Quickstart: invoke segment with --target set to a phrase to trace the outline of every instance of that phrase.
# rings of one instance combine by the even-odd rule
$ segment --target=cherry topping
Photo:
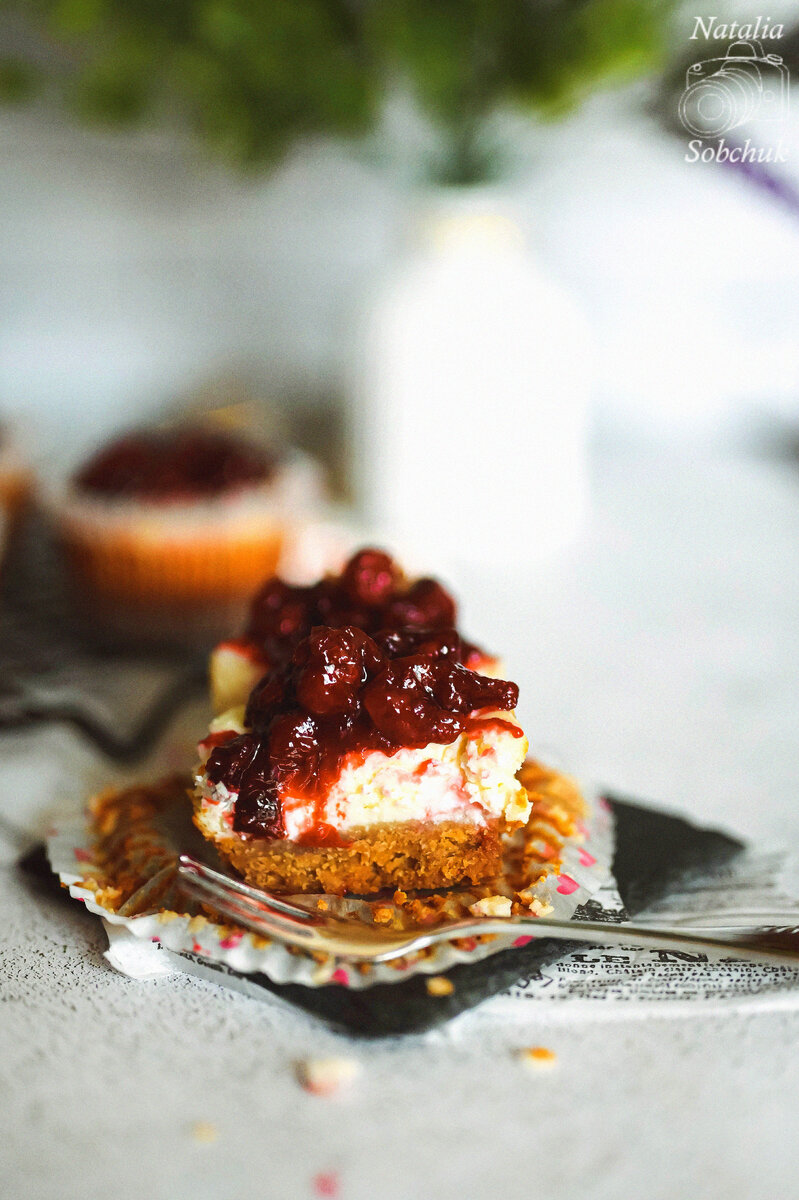
[[[357,705],[360,687],[384,666],[386,659],[375,643],[362,630],[352,627],[337,629],[315,627],[308,638],[297,647],[292,660],[296,669],[296,692],[299,703],[312,713],[321,714],[352,711]]]
[[[300,710],[283,713],[275,717],[270,726],[268,736],[268,751],[276,779],[290,779],[295,786],[303,790],[310,786],[316,773],[320,748],[320,730],[313,716]]]
[[[397,597],[389,605],[386,612],[386,624],[390,626],[408,626],[432,628],[449,628],[455,624],[456,608],[453,598],[435,579],[424,578],[416,581],[404,594]]]
[[[308,589],[294,587],[275,577],[268,580],[256,595],[252,603],[251,627],[255,627],[257,633],[261,638],[273,637],[281,639],[294,639],[305,635],[310,627],[308,620]]]
[[[433,688],[435,677],[433,662],[423,657],[414,656],[393,661],[379,677],[364,690],[363,705],[376,728],[397,745],[424,745],[430,742],[450,743],[466,729],[466,716],[458,711],[446,711],[438,701]]]
[[[224,782],[230,791],[238,791],[233,820],[234,831],[279,838],[284,832],[281,808],[268,754],[259,739],[251,734],[244,734],[214,748],[208,758],[207,777],[214,783]]]
[[[340,577],[328,577],[312,587],[291,586],[277,579],[268,580],[253,600],[246,637],[262,644],[270,663],[287,663],[296,644],[316,626],[341,627],[354,626],[374,637],[381,631],[392,630],[405,632],[412,629],[438,632],[446,631],[453,636],[457,613],[454,600],[440,583],[432,579],[421,579],[409,584],[394,561],[382,551],[368,548],[357,552],[345,566]],[[379,640],[390,655],[410,653],[423,643],[404,640],[401,650],[390,647],[382,634]],[[474,652],[474,647],[462,644],[456,653],[464,657]]]
[[[346,754],[381,750],[389,755],[402,747],[420,748],[431,742],[448,744],[471,726],[487,710],[511,710],[519,700],[515,683],[479,676],[458,661],[462,648],[455,630],[401,630],[382,635],[382,645],[358,628],[317,626],[297,644],[289,661],[263,678],[251,692],[245,718],[252,731],[212,749],[206,768],[209,779],[239,793],[234,812],[234,830],[269,837],[280,836],[283,828],[279,799],[281,792],[317,800],[320,829],[326,796]],[[396,657],[398,648],[412,651]]]
[[[160,501],[187,499],[214,495],[248,484],[267,481],[275,470],[275,458],[243,439],[222,432],[204,429],[184,429],[170,432],[145,432],[129,434],[98,452],[75,476],[75,483],[81,490],[102,495],[120,497],[139,497]]]
[[[354,602],[370,607],[380,606],[390,599],[399,581],[400,573],[396,565],[388,554],[378,550],[364,549],[355,554],[346,565],[342,574],[342,583],[348,595]]]
[[[462,662],[465,656],[465,646],[460,636],[455,629],[436,630],[424,628],[405,628],[401,629],[381,630],[374,634],[374,639],[390,658],[404,657],[414,652],[435,657],[449,657]]]

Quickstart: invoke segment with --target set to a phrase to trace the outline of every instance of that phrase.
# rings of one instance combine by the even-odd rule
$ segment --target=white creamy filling
[[[481,825],[503,818],[510,822],[526,821],[531,807],[527,795],[515,777],[529,748],[527,740],[496,724],[459,737],[448,745],[432,743],[422,749],[401,749],[390,755],[375,750],[362,761],[357,753],[348,757],[320,810],[313,800],[283,794],[281,801],[287,837],[295,841],[320,821],[340,831],[397,822],[436,822],[453,820]],[[229,835],[237,796],[223,784],[212,784],[203,771],[197,778],[201,824],[208,837]],[[503,720],[514,721],[513,714],[501,713]],[[236,728],[232,720],[224,728]],[[222,728],[222,717],[214,723]]]

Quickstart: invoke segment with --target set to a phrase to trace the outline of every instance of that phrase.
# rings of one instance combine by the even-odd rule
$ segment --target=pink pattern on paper
[[[582,866],[590,867],[596,864],[596,858],[583,848],[580,848],[578,852],[579,861]]]
[[[337,968],[333,973],[331,977],[331,981],[348,986],[349,984],[349,974],[342,968]]]
[[[576,827],[578,831],[583,838],[587,840],[589,839],[589,832],[587,826],[583,820],[580,819],[576,821]]]
[[[535,940],[535,935],[521,935],[512,942],[514,948],[520,948]]]
[[[314,1177],[313,1182],[314,1191],[319,1197],[334,1198],[339,1195],[339,1182],[337,1172],[329,1171],[331,1172],[321,1172]]]
[[[558,878],[557,892],[564,895],[569,895],[578,889],[579,885],[574,879],[567,875],[561,873]]]
[[[240,943],[244,935],[239,932],[233,932],[220,939],[219,946],[223,949],[235,949]]]
[[[74,856],[77,861],[87,863],[92,862],[92,854],[89,852],[81,848],[76,848],[74,851]]]

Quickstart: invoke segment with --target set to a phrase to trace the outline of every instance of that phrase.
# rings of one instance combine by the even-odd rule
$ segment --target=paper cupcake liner
[[[93,880],[96,873],[93,822],[85,813],[52,829],[47,844],[50,863],[69,893],[106,921],[118,943],[124,932],[137,939],[142,947],[135,970],[124,965],[131,957],[110,952],[110,962],[139,976],[164,972],[156,953],[160,946],[186,959],[187,971],[194,962],[204,962],[241,975],[262,974],[278,984],[295,983],[310,987],[339,985],[355,989],[399,982],[415,974],[439,974],[460,963],[478,960],[530,941],[532,934],[516,927],[489,940],[471,938],[446,941],[395,962],[355,966],[334,956],[309,955],[201,915],[166,910],[126,917],[101,900]],[[529,887],[540,913],[562,920],[571,919],[578,908],[591,902],[610,878],[613,849],[613,821],[611,811],[604,801],[597,798],[575,836],[559,840],[561,845],[556,867]],[[374,903],[352,898],[302,896],[297,899],[306,904],[322,899],[330,910],[373,925]],[[185,848],[184,836],[179,830],[163,838],[156,850],[156,867]],[[148,943],[152,951],[150,971],[144,948]],[[153,854],[149,842],[145,853]]]
[[[108,599],[137,605],[160,604],[187,604],[194,605],[252,595],[264,579],[275,572],[280,556],[284,535],[281,525],[265,520],[261,529],[251,538],[236,535],[200,536],[194,541],[172,538],[166,521],[159,533],[94,530],[68,526],[64,534],[65,549],[77,582]]]

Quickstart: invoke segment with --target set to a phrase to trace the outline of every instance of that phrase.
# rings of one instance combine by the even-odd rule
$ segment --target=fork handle
[[[502,920],[489,920],[480,924],[479,931],[487,933],[507,933],[509,925],[536,931],[534,935],[537,939],[550,938],[606,946],[633,946],[679,953],[710,953],[724,952],[731,957],[799,968],[799,949],[769,946],[765,934],[762,941],[750,936],[744,940],[699,936],[666,926],[642,926],[631,924],[607,924],[599,922],[549,920],[542,918],[520,916]]]

